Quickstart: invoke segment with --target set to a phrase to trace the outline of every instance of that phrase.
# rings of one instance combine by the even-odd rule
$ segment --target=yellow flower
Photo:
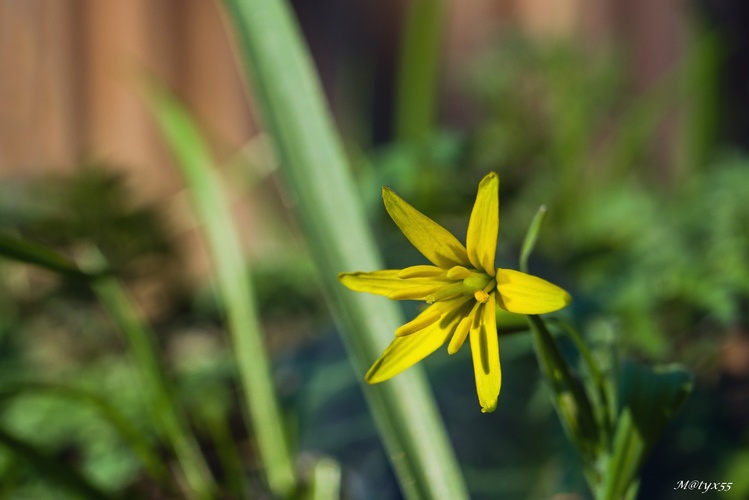
[[[390,216],[406,237],[433,265],[418,265],[399,270],[386,270],[370,272],[340,273],[339,280],[351,290],[383,295],[395,300],[424,300],[430,305],[414,319],[395,330],[395,338],[366,374],[366,381],[373,384],[387,380],[426,357],[449,340],[448,353],[455,354],[469,337],[478,397],[483,412],[495,411],[501,384],[501,375],[495,305],[512,313],[533,315],[552,312],[567,306],[571,300],[568,293],[543,279],[513,270],[494,267],[499,222],[498,175],[490,172],[480,183],[468,226],[465,247],[447,230],[418,211],[387,188],[383,188],[384,204]]]

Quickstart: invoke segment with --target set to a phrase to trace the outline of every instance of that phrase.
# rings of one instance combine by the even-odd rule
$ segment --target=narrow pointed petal
[[[485,176],[480,183],[475,203],[473,207],[469,222],[466,239],[466,247],[469,260],[475,269],[484,270],[489,276],[494,276],[495,270],[494,266],[499,225],[499,176],[493,172]]]
[[[403,279],[414,278],[426,278],[445,277],[447,272],[443,269],[435,266],[425,265],[417,265],[402,269],[398,274],[398,277]]]
[[[425,287],[424,290],[428,288],[432,290],[452,283],[449,279],[431,278],[405,279],[397,277],[402,270],[381,270],[383,271],[365,272],[342,273],[338,275],[338,279],[348,288],[355,291],[371,293],[379,295],[389,296],[392,292],[405,290],[417,287]],[[416,299],[422,299],[421,295]]]
[[[498,305],[509,312],[520,314],[543,314],[555,311],[566,307],[572,300],[569,294],[563,289],[540,278],[517,271],[506,269],[497,269],[496,279],[499,295],[497,301]]]
[[[477,302],[473,305],[473,308],[468,316],[462,317],[456,328],[456,329],[448,345],[448,353],[451,355],[457,353],[464,343],[470,331],[472,323],[472,319],[476,314],[481,304]]]
[[[432,305],[420,313],[417,317],[401,326],[395,330],[395,336],[400,337],[409,335],[419,331],[436,322],[440,319],[443,313],[436,305]]]
[[[394,290],[387,294],[387,297],[392,300],[426,300],[435,293],[444,287],[444,285],[425,285],[417,286],[419,285],[405,288]]]
[[[501,386],[501,372],[498,339],[496,328],[495,309],[495,300],[492,296],[488,303],[480,305],[478,313],[474,316],[470,331],[470,341],[478,399],[483,413],[490,413],[496,409],[497,401]]]
[[[440,268],[447,269],[459,265],[466,265],[468,261],[465,247],[448,231],[410,205],[388,188],[383,188],[383,198],[386,209],[393,220],[410,242],[431,262]]]
[[[460,319],[464,315],[463,310],[467,300],[462,298],[435,304],[431,307],[439,306],[440,310],[444,311],[443,317],[438,321],[417,332],[407,336],[395,338],[369,370],[365,377],[366,381],[371,384],[378,383],[389,379],[420,361],[444,344],[452,334]]]

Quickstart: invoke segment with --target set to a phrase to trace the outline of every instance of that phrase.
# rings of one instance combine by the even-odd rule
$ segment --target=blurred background
[[[640,498],[681,498],[674,487],[680,479],[735,483],[726,499],[749,496],[749,237],[749,6],[740,0],[471,0],[435,2],[437,33],[409,32],[430,57],[408,59],[409,13],[417,1],[293,1],[389,267],[401,267],[420,258],[387,218],[378,195],[385,184],[461,237],[479,180],[490,169],[500,174],[502,210],[498,265],[515,268],[521,239],[539,204],[550,210],[531,271],[569,289],[576,301],[567,315],[601,351],[615,345],[633,359],[682,363],[695,373],[696,391],[658,445],[643,472]],[[82,246],[96,244],[116,271],[156,334],[159,351],[211,466],[221,476],[226,442],[233,442],[246,469],[256,471],[251,437],[241,420],[232,358],[213,290],[213,271],[176,168],[137,89],[145,73],[163,80],[195,114],[216,155],[252,271],[273,371],[298,457],[329,454],[342,462],[347,499],[401,498],[357,385],[328,313],[272,151],[253,106],[251,86],[242,80],[219,2],[191,0],[0,0],[0,230],[75,256]],[[148,418],[122,341],[88,289],[29,266],[0,260],[0,420],[4,432],[29,441],[56,459],[75,466],[106,490],[144,498],[167,498],[112,429],[89,410],[58,397],[5,389],[22,383],[59,382],[107,396],[137,429],[147,429]],[[584,481],[541,386],[529,338],[523,333],[507,336],[501,344],[505,381],[496,414],[478,413],[468,353],[434,355],[425,363],[473,498],[546,498],[565,492],[586,498]],[[0,495],[4,498],[67,498],[32,460],[21,460],[0,445]]]

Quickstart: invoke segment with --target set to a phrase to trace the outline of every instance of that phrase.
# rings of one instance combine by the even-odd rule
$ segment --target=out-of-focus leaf
[[[665,427],[688,398],[692,390],[692,376],[679,366],[671,366],[651,368],[633,363],[626,363],[623,368],[620,378],[620,404],[619,417],[609,458],[605,466],[604,482],[602,486],[600,498],[613,500],[628,497],[635,494],[630,489],[645,458]]]
[[[547,209],[545,205],[541,205],[535,215],[529,226],[521,248],[519,267],[522,272],[528,273],[528,260],[536,244],[540,230],[546,217]]]
[[[82,498],[94,500],[104,500],[113,498],[113,496],[93,484],[85,477],[76,470],[59,460],[46,454],[33,445],[17,437],[0,427],[0,444],[6,447],[17,456],[25,460],[40,472],[48,479]]]
[[[80,270],[75,263],[51,249],[46,247],[17,238],[0,233],[0,255],[15,260],[36,265],[48,270],[68,276],[87,279],[91,278],[91,275]]]
[[[334,459],[327,457],[322,457],[315,460],[312,466],[309,491],[308,500],[337,500],[340,498],[341,476],[341,468],[339,463]]]
[[[91,407],[105,420],[115,428],[123,439],[141,459],[146,469],[156,480],[165,478],[168,472],[163,462],[141,433],[132,426],[119,411],[105,400],[92,393],[71,387],[53,384],[35,383],[19,383],[0,388],[0,404],[9,399],[20,396],[47,394],[67,399],[75,403]]]

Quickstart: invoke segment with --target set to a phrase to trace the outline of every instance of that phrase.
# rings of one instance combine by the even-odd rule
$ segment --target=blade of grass
[[[207,465],[191,430],[174,398],[158,357],[154,334],[140,318],[131,300],[122,286],[113,276],[105,275],[94,281],[92,287],[98,298],[127,339],[130,351],[141,379],[146,399],[155,420],[173,448],[188,488],[187,496],[191,498],[211,499],[215,486]],[[103,267],[103,256],[91,248],[87,255],[82,259],[85,263],[80,267],[96,269]]]
[[[208,148],[199,130],[183,106],[164,89],[153,83],[148,92],[148,103],[175,158],[187,185],[209,246],[217,275],[218,290],[224,306],[244,394],[246,408],[271,491],[280,496],[289,495],[296,487],[294,465],[283,427],[283,418],[275,395],[270,366],[266,353],[250,275],[244,261],[241,245],[226,198],[213,167],[214,163]]]
[[[308,240],[312,256],[320,272],[325,291],[340,326],[341,333],[356,371],[363,375],[391,339],[392,333],[404,321],[395,305],[382,298],[348,292],[336,279],[339,272],[360,269],[374,270],[382,267],[373,236],[369,229],[338,137],[335,131],[308,53],[287,2],[275,0],[224,0],[237,37],[239,49],[267,128],[273,138],[281,163],[282,172],[298,203],[298,213]],[[410,499],[443,498],[453,500],[468,498],[468,494],[441,420],[421,369],[413,367],[393,381],[365,387],[364,392],[405,496]]]
[[[436,111],[438,84],[439,59],[443,52],[441,47],[445,9],[445,0],[413,0],[408,2],[408,7],[399,64],[398,77],[396,85],[395,132],[397,141],[412,142],[423,141],[433,130]]]
[[[53,250],[41,245],[0,233],[0,254],[10,259],[36,265],[50,271],[73,277],[87,279],[91,276],[81,271],[75,263]]]
[[[315,460],[312,469],[310,483],[310,490],[308,496],[308,500],[336,500],[340,499],[341,473],[341,467],[337,461],[328,457],[322,457]]]
[[[545,220],[547,209],[545,205],[541,205],[535,215],[527,231],[522,244],[520,256],[519,267],[522,272],[528,273],[528,260],[536,244],[540,230]]]

